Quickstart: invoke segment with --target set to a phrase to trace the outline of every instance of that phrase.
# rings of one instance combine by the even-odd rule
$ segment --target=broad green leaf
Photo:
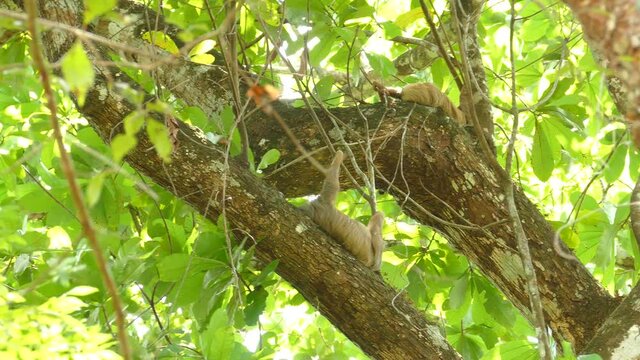
[[[381,24],[382,25],[384,30],[385,38],[389,39],[393,39],[394,37],[401,36],[402,34],[402,28],[401,28],[393,22],[388,21]]]
[[[420,7],[416,7],[405,13],[399,16],[398,17],[395,22],[399,28],[407,28],[416,21],[420,19],[424,19],[424,14]]]
[[[532,152],[532,166],[534,173],[540,180],[544,181],[548,180],[551,175],[554,168],[554,164],[551,147],[546,133],[545,132],[543,127],[536,123]]]
[[[85,296],[93,294],[98,292],[99,291],[97,288],[89,286],[76,286],[64,294],[71,296]]]
[[[325,76],[320,79],[316,84],[315,88],[314,89],[315,91],[322,100],[327,100],[330,96],[331,95],[331,91],[335,82],[335,79],[331,76]]]
[[[150,140],[153,144],[156,151],[159,157],[165,162],[171,162],[171,155],[173,148],[171,141],[169,137],[169,133],[165,125],[157,121],[152,119],[148,119],[146,129]]]
[[[548,35],[548,31],[550,24],[546,19],[538,20],[534,17],[526,21],[520,30],[521,37],[524,41],[533,42],[537,41],[543,37]]]
[[[16,276],[20,276],[28,267],[31,263],[31,259],[29,255],[27,254],[20,254],[15,260],[13,267],[13,272]]]
[[[131,136],[126,134],[117,134],[112,140],[110,145],[112,150],[113,156],[115,162],[120,162],[126,155],[130,151],[135,148],[137,144],[137,140],[135,136]]]
[[[115,0],[102,0],[98,1],[94,0],[84,0],[84,7],[85,11],[84,16],[84,25],[89,24],[93,19],[114,9],[116,5],[117,1]]]
[[[208,53],[210,50],[214,49],[216,45],[216,41],[209,39],[207,39],[200,42],[193,47],[189,52],[189,56],[192,57],[194,56]]]
[[[105,175],[101,173],[94,177],[90,178],[89,183],[86,190],[87,202],[89,207],[93,207],[97,203],[100,198],[101,192],[102,192]]]
[[[367,57],[371,66],[376,74],[378,74],[383,78],[388,78],[396,73],[396,69],[393,63],[388,57],[372,53],[366,53]]]
[[[228,269],[228,265],[219,261],[203,258],[182,253],[166,255],[157,263],[158,275],[161,281],[174,282],[179,280],[192,274],[214,269],[219,269],[224,272]]]
[[[195,63],[208,65],[213,63],[215,61],[215,57],[213,55],[209,54],[200,54],[192,56],[191,57],[191,61]]]
[[[150,31],[142,34],[142,39],[153,45],[154,45],[172,54],[179,54],[179,49],[171,38],[171,37],[160,31]]]
[[[256,324],[260,315],[262,314],[265,309],[266,305],[266,300],[268,296],[268,292],[262,287],[257,287],[256,289],[247,295],[247,304],[244,310],[245,320],[246,324],[252,326]]]
[[[482,339],[482,338],[476,335],[473,335],[467,332],[462,332],[462,333],[454,337],[452,342],[455,347],[460,353],[464,359],[477,359],[481,357],[483,353],[486,348]]]
[[[144,114],[138,111],[133,111],[126,116],[124,120],[124,126],[126,135],[135,136],[144,125],[145,121]]]
[[[65,55],[62,60],[62,73],[65,80],[69,85],[72,91],[77,97],[79,105],[83,106],[86,94],[88,90],[93,84],[95,78],[95,74],[92,63],[88,58],[80,42],[78,40]]]
[[[604,176],[607,182],[611,184],[619,178],[625,166],[626,161],[626,157],[628,150],[628,145],[624,144],[620,144],[613,150],[610,158],[604,170]]]
[[[278,264],[279,264],[279,260],[274,260],[265,267],[262,270],[256,279],[252,281],[252,285],[257,286],[262,285],[266,278],[272,274],[275,270]]]
[[[206,359],[212,360],[216,359],[223,360],[231,360],[232,353],[234,345],[235,337],[234,330],[228,323],[224,309],[219,308],[212,314],[207,327],[201,334],[200,339],[200,346]]]
[[[538,352],[534,346],[527,340],[517,340],[513,341],[510,341],[499,344],[482,355],[481,360],[508,360],[531,359],[538,359]]]
[[[257,168],[259,170],[265,169],[266,168],[271,165],[276,163],[279,159],[280,157],[280,152],[276,149],[271,149],[264,154]]]
[[[576,358],[579,360],[602,360],[602,358],[600,355],[596,354],[588,354],[584,355],[580,355]]]
[[[450,301],[450,305],[452,309],[456,309],[462,305],[466,300],[467,294],[468,280],[468,276],[465,275],[456,281],[450,291],[449,299]]]

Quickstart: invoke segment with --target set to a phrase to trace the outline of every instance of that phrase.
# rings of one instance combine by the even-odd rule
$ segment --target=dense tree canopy
[[[323,359],[370,358],[391,359],[633,359],[640,358],[640,252],[633,228],[640,236],[640,188],[638,180],[640,129],[640,12],[634,0],[501,1],[465,0],[444,1],[180,0],[0,0],[0,315],[1,357],[25,359],[79,355],[91,358]],[[323,177],[318,168],[329,163],[338,148],[346,154],[337,208],[365,225],[375,210],[383,211],[385,248],[380,274],[365,267],[296,207],[319,192]],[[431,82],[461,109],[465,122],[452,120],[443,109],[399,99],[402,86]]]

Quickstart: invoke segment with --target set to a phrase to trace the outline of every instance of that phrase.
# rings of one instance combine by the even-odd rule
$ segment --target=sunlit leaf
[[[76,42],[65,55],[62,60],[62,73],[65,80],[78,98],[78,103],[82,106],[84,103],[85,97],[88,90],[93,84],[95,78],[95,74],[92,63],[87,56],[80,42]]]
[[[279,159],[280,157],[280,152],[276,149],[270,149],[268,152],[263,155],[257,168],[260,170],[264,169],[271,165],[276,163]]]
[[[179,50],[172,38],[160,31],[149,31],[142,34],[142,38],[149,43],[158,47],[172,54],[178,54]]]
[[[536,128],[534,136],[532,151],[532,167],[535,174],[540,180],[545,181],[549,179],[554,168],[554,164],[552,150],[546,133],[543,127],[536,124]]]
[[[84,23],[88,24],[92,21],[97,17],[106,13],[113,10],[117,2],[116,0],[103,0],[99,1],[91,0],[83,0],[85,12],[84,15]]]
[[[625,167],[626,160],[626,156],[628,151],[628,146],[625,144],[621,144],[613,150],[610,158],[605,167],[604,172],[604,176],[608,183],[611,183],[618,179],[622,173],[622,172]]]
[[[157,154],[165,162],[171,162],[171,154],[173,150],[173,146],[169,137],[169,133],[166,127],[161,123],[157,121],[148,119],[146,129],[150,140],[153,144]]]

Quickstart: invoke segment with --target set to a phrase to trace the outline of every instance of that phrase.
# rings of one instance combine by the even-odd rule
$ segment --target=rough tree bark
[[[528,302],[520,261],[504,204],[500,182],[507,174],[494,172],[478,154],[467,134],[431,109],[401,105],[393,115],[379,104],[361,107],[372,129],[378,129],[374,149],[379,176],[379,188],[388,188],[410,216],[439,230],[495,283],[523,313],[528,314]],[[425,318],[402,298],[393,300],[396,293],[347,255],[302,215],[285,202],[282,196],[260,182],[232,160],[228,172],[225,204],[228,218],[237,226],[249,232],[258,240],[256,255],[264,261],[279,259],[278,273],[292,284],[315,306],[351,339],[373,356],[381,358],[435,358],[453,358],[457,356]],[[559,257],[554,249],[555,233],[523,192],[517,192],[516,199],[530,244],[548,322],[556,335],[570,341],[581,351],[617,304],[579,262]],[[200,212],[220,210],[224,163],[221,153],[186,127],[180,126],[189,138],[182,138],[171,164],[163,167],[143,143],[127,158],[130,163],[165,188],[184,198]],[[176,59],[170,64],[161,65],[155,69],[158,82],[190,105],[200,106],[206,113],[215,114],[228,102],[229,91],[222,86],[225,73],[220,67],[195,65]],[[277,127],[259,111],[248,122],[253,147],[258,156],[269,148],[279,148],[283,155],[282,163],[292,164],[269,175],[266,180],[289,197],[316,193],[322,179],[303,162],[295,162],[296,152]],[[130,109],[126,101],[110,91],[100,77],[81,110],[106,141]],[[75,26],[81,24],[81,0],[41,1],[41,16]],[[139,37],[144,21],[123,27],[106,19],[91,31],[140,48],[147,46]],[[276,108],[285,119],[297,119],[289,124],[295,133],[308,144],[320,138],[306,111],[277,104]],[[50,61],[57,61],[74,39],[67,33],[57,31],[47,33]],[[332,109],[333,114],[362,135],[364,127],[357,108]],[[135,15],[133,3],[119,1],[119,10]],[[326,114],[319,114],[324,128],[332,133]],[[359,141],[352,133],[345,133],[348,142]],[[327,161],[329,154],[321,154],[318,160]],[[360,154],[358,146],[354,146],[354,153]],[[390,188],[385,179],[395,184]]]
[[[640,359],[640,346],[638,346],[638,340],[640,337],[640,286],[636,286],[605,322],[585,348],[584,353],[595,353],[600,354],[605,360]]]

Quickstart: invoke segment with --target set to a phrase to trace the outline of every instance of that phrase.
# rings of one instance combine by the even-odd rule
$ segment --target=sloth
[[[404,101],[412,102],[427,106],[440,108],[450,117],[456,121],[459,125],[464,126],[467,122],[464,113],[450,101],[448,97],[444,94],[434,85],[430,83],[421,83],[409,84],[402,88],[400,92],[391,88],[387,88],[377,81],[373,81],[373,88],[379,93],[381,98],[388,96],[400,99]]]
[[[340,190],[339,179],[340,166],[344,157],[342,151],[337,151],[332,163],[325,173],[325,178],[321,192],[318,198],[301,207],[323,230],[340,243],[360,261],[367,266],[375,271],[379,271],[381,263],[381,257],[384,247],[381,230],[385,215],[380,211],[372,215],[367,226],[349,217],[336,209],[335,204],[337,195]]]

